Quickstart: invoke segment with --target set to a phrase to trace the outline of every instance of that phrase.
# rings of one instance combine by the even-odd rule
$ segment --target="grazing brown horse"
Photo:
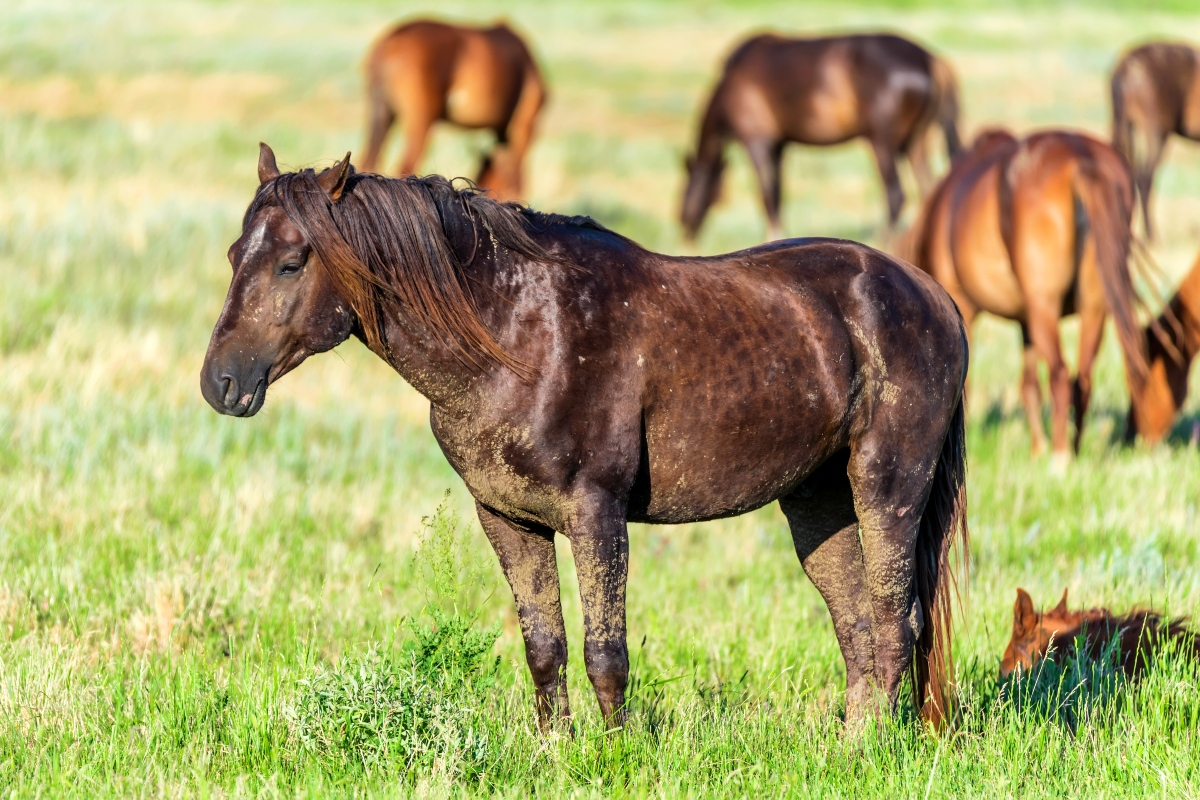
[[[1022,589],[1017,589],[1017,599],[1014,606],[1013,634],[1002,659],[1000,671],[1001,678],[1006,678],[1019,670],[1027,674],[1048,654],[1057,663],[1074,651],[1076,639],[1082,636],[1085,653],[1094,660],[1106,656],[1110,647],[1114,649],[1118,666],[1127,677],[1134,677],[1146,670],[1154,651],[1172,639],[1179,640],[1193,657],[1200,657],[1196,635],[1186,627],[1183,619],[1168,619],[1152,611],[1138,610],[1117,616],[1104,607],[1072,612],[1068,610],[1066,589],[1057,607],[1039,614],[1035,609],[1030,596]]]
[[[1153,233],[1150,212],[1150,199],[1154,177],[1167,137],[1176,134],[1194,140],[1200,140],[1200,50],[1184,43],[1150,42],[1125,54],[1116,66],[1111,80],[1112,103],[1112,139],[1114,146],[1131,164],[1140,199],[1146,233],[1152,239]]]
[[[415,173],[432,125],[443,119],[465,128],[492,130],[497,136],[496,146],[482,163],[476,182],[502,200],[522,196],[522,164],[532,140],[536,119],[547,97],[544,82],[526,44],[504,24],[483,28],[455,26],[433,21],[415,21],[396,28],[373,45],[365,64],[369,112],[367,152],[361,167],[367,171],[375,171],[388,131],[399,116],[405,126],[405,146],[397,171],[402,175]]]
[[[1200,352],[1200,255],[1160,317],[1145,329],[1144,334],[1148,350],[1149,367],[1147,379],[1137,403],[1131,403],[1127,426],[1127,439],[1131,441],[1139,434],[1151,445],[1158,443],[1168,434],[1187,398],[1189,372],[1192,362]],[[1140,421],[1134,411],[1135,405],[1140,411]]]
[[[910,664],[926,717],[938,722],[947,707],[952,579],[948,547],[966,536],[962,389],[967,367],[966,333],[951,299],[930,277],[872,248],[836,239],[795,240],[712,258],[678,258],[655,254],[585,218],[540,214],[431,177],[394,179],[352,171],[348,157],[327,171],[280,174],[265,144],[259,164],[260,187],[246,213],[242,234],[230,249],[233,278],[201,371],[202,395],[220,413],[246,417],[261,409],[269,385],[311,356],[356,335],[431,402],[431,427],[446,457],[465,482],[514,594],[542,724],[570,712],[564,676],[567,650],[555,557],[555,532],[567,537],[576,563],[585,625],[584,660],[606,721],[621,722],[628,671],[625,606],[629,546],[626,522],[681,523],[735,516],[777,500],[789,522],[800,562],[827,602],[847,668],[847,719],[852,723],[893,706]]]
[[[936,278],[955,299],[969,327],[981,310],[1020,323],[1025,350],[1022,393],[1035,455],[1046,448],[1041,413],[1042,400],[1037,367],[1039,357],[1048,363],[1052,406],[1051,445],[1058,465],[1069,459],[1068,414],[1073,403],[1077,428],[1073,448],[1078,452],[1092,387],[1092,371],[1107,315],[1112,313],[1124,354],[1132,397],[1138,397],[1147,369],[1144,340],[1136,318],[1137,298],[1129,272],[1130,228],[1133,187],[1125,162],[1110,146],[1080,133],[1047,130],[1020,140],[1003,130],[983,132],[970,150],[962,155],[929,199],[912,232],[904,255]],[[1058,320],[1075,313],[1081,318],[1079,365],[1073,388],[1061,347]]]
[[[957,85],[948,64],[911,41],[888,34],[853,35],[813,39],[794,39],[768,34],[753,37],[739,46],[729,58],[702,119],[696,153],[687,160],[688,178],[680,218],[687,238],[694,238],[717,194],[725,164],[723,152],[727,140],[734,139],[746,148],[757,174],[772,240],[781,236],[779,213],[781,191],[780,170],[784,145],[789,142],[831,146],[862,136],[870,143],[885,186],[891,226],[897,221],[905,199],[895,164],[900,155],[908,156],[923,190],[931,184],[926,147],[927,130],[936,122],[942,127],[951,158],[959,151]]]

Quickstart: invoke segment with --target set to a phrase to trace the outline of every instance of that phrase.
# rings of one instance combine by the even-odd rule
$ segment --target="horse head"
[[[1062,639],[1065,631],[1078,622],[1067,608],[1067,591],[1065,590],[1058,606],[1042,614],[1036,611],[1029,594],[1018,587],[1014,611],[1013,632],[1012,637],[1006,648],[1000,667],[1000,678],[1006,678],[1018,670],[1027,673],[1044,657],[1052,642]]]
[[[715,155],[703,156],[689,156],[684,160],[688,177],[681,209],[680,219],[686,240],[693,242],[709,209],[717,199],[726,162],[722,153],[718,150]]]
[[[204,398],[217,412],[234,416],[252,416],[263,406],[267,387],[313,354],[330,350],[349,338],[356,322],[349,302],[340,297],[312,245],[282,207],[270,201],[271,186],[280,176],[272,150],[262,143],[258,168],[260,189],[245,218],[242,233],[227,252],[234,273],[222,311],[215,326],[201,372],[201,388]],[[315,176],[317,185],[331,203],[339,201],[351,171],[348,153],[341,162]]]

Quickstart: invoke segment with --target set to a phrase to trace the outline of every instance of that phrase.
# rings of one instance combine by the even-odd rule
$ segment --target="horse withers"
[[[1111,82],[1112,114],[1112,141],[1114,146],[1129,162],[1133,170],[1141,205],[1145,230],[1148,238],[1153,238],[1154,228],[1151,221],[1150,200],[1154,177],[1169,135],[1174,134],[1193,140],[1200,140],[1200,50],[1188,44],[1172,42],[1149,42],[1124,54],[1113,71]]]
[[[1144,337],[1137,321],[1138,299],[1129,270],[1133,185],[1125,160],[1108,145],[1082,133],[1046,130],[1019,140],[1005,130],[984,131],[930,196],[905,245],[904,257],[936,278],[954,298],[968,326],[981,311],[1020,323],[1024,349],[1022,394],[1035,456],[1046,448],[1037,360],[1048,364],[1052,407],[1051,446],[1055,462],[1062,466],[1069,458],[1069,410],[1075,409],[1074,452],[1078,452],[1092,389],[1092,371],[1108,314],[1112,315],[1124,356],[1131,395],[1136,401],[1146,380],[1147,366]],[[1057,327],[1061,318],[1072,313],[1080,315],[1080,352],[1076,379],[1071,383]]]
[[[1066,657],[1078,653],[1095,660],[1111,655],[1115,658],[1115,665],[1128,677],[1136,677],[1148,667],[1155,652],[1171,640],[1177,640],[1191,657],[1200,657],[1195,633],[1189,630],[1182,619],[1171,619],[1153,611],[1141,609],[1118,615],[1105,608],[1072,611],[1068,610],[1066,589],[1057,607],[1044,612],[1037,612],[1029,594],[1018,587],[1014,611],[1013,634],[1001,660],[1000,673],[1002,680],[1018,672],[1028,674],[1047,656],[1059,663]],[[1075,650],[1082,643],[1082,652]]]
[[[841,240],[795,240],[712,258],[676,258],[650,252],[586,218],[541,214],[432,177],[392,179],[352,171],[348,157],[328,170],[280,174],[265,144],[258,164],[261,184],[245,215],[242,234],[229,250],[234,275],[200,375],[204,398],[220,413],[248,417],[261,409],[269,386],[308,357],[356,335],[431,402],[432,433],[476,501],[478,515],[514,595],[543,728],[570,709],[565,679],[567,648],[555,555],[556,534],[568,539],[576,565],[585,625],[584,660],[604,717],[611,725],[623,719],[628,666],[625,602],[629,549],[627,522],[684,523],[738,515],[778,500],[789,524],[800,562],[827,602],[847,668],[846,718],[852,725],[894,707],[905,672],[914,667],[914,696],[934,723],[946,714],[951,666],[951,544],[967,536],[962,388],[967,370],[967,337],[951,298],[926,274],[866,246]]]
[[[694,238],[718,193],[725,164],[724,149],[730,139],[743,144],[756,171],[772,240],[780,237],[781,163],[785,143],[832,145],[862,137],[870,143],[886,192],[889,226],[896,225],[905,199],[897,170],[897,158],[907,155],[923,192],[933,183],[928,164],[927,133],[933,124],[941,125],[951,159],[959,151],[957,85],[949,65],[910,40],[886,33],[795,40],[768,33],[746,40],[728,59],[702,118],[696,150],[686,161],[688,176],[680,216],[686,237]]]
[[[499,199],[517,199],[523,192],[523,163],[533,138],[536,120],[546,100],[546,86],[527,45],[505,24],[477,29],[422,19],[399,26],[374,43],[365,62],[368,108],[368,141],[362,169],[374,171],[390,129],[398,117],[405,127],[405,144],[397,173],[405,176],[416,171],[432,126],[441,119],[467,129],[493,130],[497,143],[481,165],[476,182]]]

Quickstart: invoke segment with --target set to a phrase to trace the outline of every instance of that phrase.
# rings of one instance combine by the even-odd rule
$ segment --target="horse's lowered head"
[[[715,154],[707,155],[688,156],[685,160],[687,179],[680,216],[685,238],[689,241],[694,241],[708,211],[717,199],[726,162],[722,153],[718,150]]]
[[[1000,669],[1000,678],[1006,678],[1018,670],[1028,673],[1046,654],[1052,643],[1061,643],[1065,637],[1068,641],[1078,630],[1082,614],[1078,612],[1073,614],[1068,611],[1066,589],[1057,607],[1042,613],[1037,612],[1030,596],[1025,590],[1018,588],[1014,610],[1013,633],[1004,653]]]
[[[341,297],[314,249],[284,208],[270,199],[274,182],[281,176],[272,150],[262,143],[258,167],[260,189],[244,220],[242,234],[227,252],[234,273],[222,311],[215,325],[201,372],[201,388],[204,398],[219,413],[242,417],[254,415],[263,406],[268,386],[313,354],[330,350],[347,339],[355,329],[356,319],[347,300]],[[342,161],[314,176],[313,194],[324,193],[313,201],[332,204],[338,201],[352,172],[349,152]]]

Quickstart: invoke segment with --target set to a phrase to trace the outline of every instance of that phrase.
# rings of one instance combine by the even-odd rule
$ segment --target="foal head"
[[[228,250],[233,276],[224,306],[214,329],[201,373],[201,394],[216,411],[235,416],[252,416],[263,406],[268,386],[312,355],[332,349],[349,337],[356,323],[350,305],[338,292],[310,243],[280,205],[256,201],[245,217],[242,234]],[[316,187],[335,203],[341,195],[351,171],[349,152],[341,162],[315,176]],[[260,188],[280,177],[273,152],[263,143],[258,168]]]
[[[1002,660],[1000,670],[1000,678],[1005,678],[1018,670],[1028,673],[1046,654],[1052,643],[1061,646],[1062,642],[1072,640],[1080,628],[1082,612],[1069,612],[1067,608],[1067,593],[1065,589],[1062,598],[1056,607],[1046,612],[1040,613],[1036,611],[1029,594],[1022,589],[1017,589],[1017,598],[1014,609],[1013,633]]]
[[[686,239],[690,241],[694,240],[709,209],[717,198],[725,165],[724,155],[718,151],[712,157],[690,156],[685,161],[688,177],[680,217]]]

